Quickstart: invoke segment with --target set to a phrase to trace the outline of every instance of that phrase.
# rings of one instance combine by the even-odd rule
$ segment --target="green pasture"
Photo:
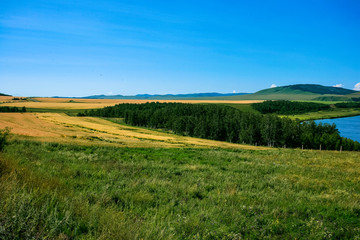
[[[360,156],[358,152],[315,151],[294,149],[276,149],[263,151],[245,150],[199,149],[126,148],[68,145],[27,141],[12,141],[0,155],[0,239],[7,239],[360,239]]]

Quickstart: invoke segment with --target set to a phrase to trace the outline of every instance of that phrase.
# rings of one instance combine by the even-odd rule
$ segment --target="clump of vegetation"
[[[26,107],[19,108],[17,107],[1,106],[3,107],[0,107],[0,112],[27,112],[27,111]]]
[[[338,108],[360,108],[360,102],[345,102],[341,103],[337,103],[334,105]]]
[[[360,160],[357,152],[305,151],[288,149],[259,151],[245,150],[199,149],[124,148],[68,145],[27,141],[13,141],[8,146],[6,152],[0,154],[0,239],[7,239],[356,239],[360,238],[359,219],[360,204],[358,197],[360,189],[356,180],[360,173]]]
[[[14,97],[11,99],[17,101],[21,100],[25,101],[29,99],[28,98]]]
[[[4,128],[6,129],[0,129],[0,151],[2,151],[7,143],[8,137],[10,133],[10,129],[8,128]]]
[[[310,102],[296,102],[284,100],[280,100],[278,101],[265,101],[261,103],[253,103],[252,106],[253,108],[263,114],[275,113],[278,114],[287,115],[300,114],[310,112],[316,112],[322,110],[327,110],[331,107],[327,104],[316,103]]]
[[[207,105],[175,103],[147,103],[145,104],[119,104],[115,106],[101,109],[92,110],[79,114],[79,116],[123,117],[125,122],[131,125],[170,130],[175,133],[208,139],[257,145],[280,147],[304,147],[308,149],[319,149],[321,144],[322,149],[333,150],[339,150],[342,145],[343,150],[360,150],[360,143],[340,137],[339,133],[335,125],[323,124],[316,125],[313,121],[305,122],[294,121],[287,118],[281,118],[274,115],[264,115],[241,111],[231,107],[212,104]]]

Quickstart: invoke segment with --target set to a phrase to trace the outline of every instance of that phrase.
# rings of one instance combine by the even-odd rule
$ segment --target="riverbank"
[[[318,124],[321,123],[332,124],[336,124],[336,127],[339,131],[341,136],[344,137],[348,138],[352,140],[360,142],[360,116],[352,116],[354,117],[349,117],[338,119],[328,119],[318,120],[314,121]]]
[[[324,111],[312,112],[296,115],[282,115],[282,117],[287,117],[294,120],[298,119],[301,121],[313,120],[328,119],[340,118],[356,116],[360,115],[360,109],[350,108],[351,109],[336,108],[334,109]]]

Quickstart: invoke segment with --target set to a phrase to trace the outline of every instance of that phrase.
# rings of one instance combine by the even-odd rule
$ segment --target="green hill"
[[[271,88],[263,90],[256,92],[256,94],[309,94],[318,94],[322,95],[326,94],[343,95],[351,94],[356,92],[356,91],[348,89],[343,88],[326,86],[314,84],[295,84],[297,85],[292,85],[280,87]]]
[[[210,99],[225,100],[309,100],[328,101],[328,99],[342,101],[352,101],[351,97],[352,98],[356,98],[358,92],[348,89],[335,87],[325,86],[314,84],[298,84],[294,85],[284,86],[272,88],[262,90],[252,94],[237,96],[215,97]]]
[[[0,96],[10,96],[12,95],[8,95],[6,94],[0,93]]]

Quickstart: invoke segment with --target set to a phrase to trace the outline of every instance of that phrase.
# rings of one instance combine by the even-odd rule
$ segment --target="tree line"
[[[20,108],[16,107],[2,106],[4,107],[0,107],[0,112],[27,112],[26,108],[24,107]]]
[[[342,145],[342,150],[360,150],[360,143],[340,136],[335,124],[317,124],[313,121],[303,122],[292,120],[288,118],[281,118],[275,115],[269,114],[265,115],[241,111],[232,107],[213,104],[206,105],[196,104],[170,103],[154,103],[136,104],[119,104],[112,107],[106,107],[101,109],[89,110],[79,114],[79,116],[91,116],[124,118],[125,123],[130,125],[170,130],[177,134],[236,143],[242,143],[267,146],[314,149],[339,150]]]
[[[338,108],[360,108],[360,102],[341,102],[343,103],[339,103],[333,104]]]
[[[269,100],[261,103],[253,103],[252,106],[253,108],[263,114],[274,113],[278,114],[287,115],[300,114],[310,112],[314,112],[322,110],[327,110],[331,107],[327,104],[316,103],[310,102],[294,102],[286,100],[273,101]]]

